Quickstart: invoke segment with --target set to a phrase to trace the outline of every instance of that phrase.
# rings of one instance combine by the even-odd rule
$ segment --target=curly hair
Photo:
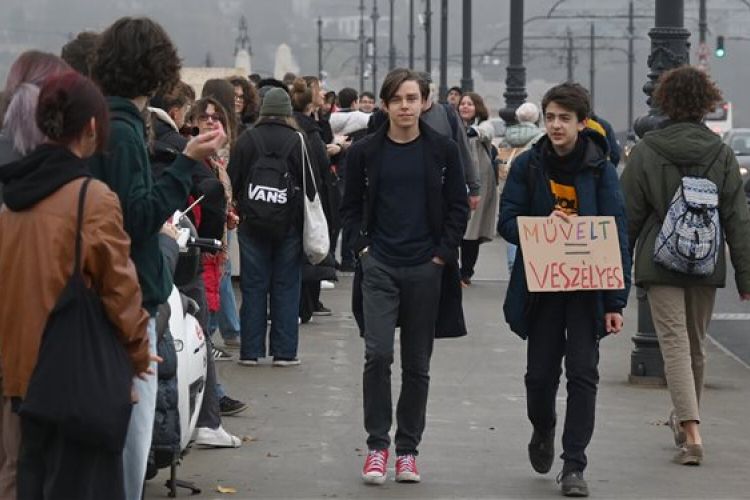
[[[142,96],[150,96],[159,91],[168,92],[179,80],[181,65],[176,49],[166,32],[159,24],[149,18],[140,18],[122,17],[102,33],[95,63],[92,69],[92,74],[99,83],[106,95],[125,97],[130,99]]]
[[[72,68],[87,77],[91,77],[93,67],[95,60],[100,36],[97,32],[83,31],[78,34],[76,38],[67,43],[62,47],[61,56]]]
[[[672,120],[686,122],[699,122],[723,100],[722,94],[715,83],[705,71],[691,66],[686,65],[667,71],[661,75],[652,96],[655,106]]]
[[[308,111],[308,107],[312,105],[314,100],[313,92],[314,92],[313,88],[302,78],[298,78],[294,82],[291,88],[291,102],[294,111],[303,113]]]
[[[249,80],[241,76],[233,76],[228,79],[232,85],[236,87],[241,87],[244,99],[244,106],[240,118],[244,124],[245,123],[254,122],[257,117],[260,105],[260,98],[257,90],[253,84],[251,84]]]

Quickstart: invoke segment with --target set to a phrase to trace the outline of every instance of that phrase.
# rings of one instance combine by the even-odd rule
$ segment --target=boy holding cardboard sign
[[[562,441],[564,465],[559,478],[564,496],[588,496],[588,486],[582,475],[588,461],[585,452],[593,433],[598,379],[599,340],[609,333],[618,333],[622,326],[622,310],[626,306],[630,282],[630,258],[628,253],[624,202],[614,165],[607,159],[608,143],[601,135],[586,129],[586,119],[591,114],[587,91],[578,84],[565,83],[549,89],[542,102],[547,134],[529,150],[516,159],[508,177],[501,202],[498,230],[505,239],[513,244],[523,244],[520,229],[525,217],[540,218],[554,228],[576,223],[576,216],[609,216],[615,219],[611,230],[619,236],[613,257],[622,274],[619,284],[608,285],[619,280],[579,280],[592,285],[573,287],[537,286],[539,282],[553,283],[559,276],[531,280],[528,284],[525,270],[526,248],[522,245],[515,262],[504,306],[505,317],[513,331],[528,341],[526,376],[527,412],[534,429],[528,450],[532,467],[539,473],[548,473],[553,466],[556,419],[555,402],[564,356],[568,391],[566,415]],[[595,274],[595,268],[584,263],[579,267]],[[580,232],[565,231],[570,236]],[[543,291],[530,292],[530,288]]]

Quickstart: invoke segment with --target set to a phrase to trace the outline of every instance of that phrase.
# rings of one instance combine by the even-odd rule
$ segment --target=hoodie
[[[635,251],[635,284],[643,286],[654,284],[680,287],[699,286],[724,287],[726,278],[726,253],[724,247],[726,241],[736,274],[736,284],[740,293],[750,293],[750,218],[737,161],[731,149],[722,142],[721,138],[701,123],[665,122],[661,127],[649,132],[632,149],[621,178],[627,208],[628,234],[631,255]],[[680,184],[681,174],[678,165],[689,175],[704,175],[719,187],[719,213],[724,237],[721,242],[722,247],[714,274],[707,277],[692,276],[668,270],[654,263],[652,258],[655,241],[673,197]]]
[[[370,115],[360,111],[349,109],[342,109],[331,114],[330,119],[330,124],[333,135],[349,135],[363,129],[366,129],[369,121]]]
[[[144,307],[154,316],[159,305],[168,299],[172,285],[172,277],[159,248],[158,235],[162,226],[176,210],[186,205],[192,182],[192,174],[195,162],[180,153],[158,180],[154,181],[145,140],[145,125],[138,109],[129,98],[106,97],[111,117],[109,142],[104,153],[99,154],[89,160],[93,175],[104,182],[118,195],[122,208],[125,228],[132,241],[131,256],[136,267],[143,292]]]

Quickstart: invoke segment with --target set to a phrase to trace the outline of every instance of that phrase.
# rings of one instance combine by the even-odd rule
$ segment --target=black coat
[[[470,213],[463,169],[456,144],[440,135],[420,121],[420,131],[424,145],[426,174],[426,209],[433,238],[436,243],[434,255],[443,259],[446,263],[443,275],[441,295],[435,337],[459,337],[467,334],[464,320],[458,261],[458,248],[464,234]],[[356,254],[370,244],[368,222],[372,220],[375,214],[382,150],[387,139],[388,122],[376,132],[355,143],[349,151],[348,157],[346,185],[342,209],[345,225],[350,225],[358,235],[353,247]],[[364,331],[361,284],[361,266],[357,265],[354,282],[352,302],[353,312],[361,332]]]

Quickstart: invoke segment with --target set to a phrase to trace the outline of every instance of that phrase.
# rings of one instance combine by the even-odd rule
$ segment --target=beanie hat
[[[540,113],[538,108],[534,103],[526,102],[517,108],[516,112],[515,112],[517,120],[521,123],[537,123],[539,119]]]
[[[263,99],[260,111],[260,116],[282,116],[289,117],[293,116],[291,102],[288,93],[282,89],[274,88],[267,92]]]

